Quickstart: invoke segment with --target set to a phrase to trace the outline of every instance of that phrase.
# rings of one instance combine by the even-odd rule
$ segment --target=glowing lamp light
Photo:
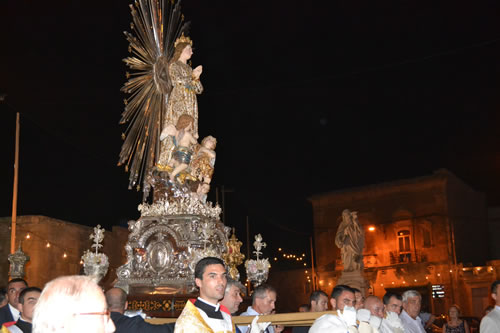
[[[373,226],[371,226],[367,229],[372,232],[375,231],[375,227]]]
[[[46,247],[49,248],[51,247],[49,246],[51,246],[49,242],[47,242]]]
[[[63,258],[67,258],[67,254],[65,252],[63,255]]]
[[[280,248],[278,248],[278,251],[282,251],[282,249]]]
[[[26,235],[26,239],[30,239],[30,237],[31,237],[29,233]]]
[[[439,272],[437,275],[439,278],[441,276]]]
[[[302,264],[305,266],[306,266],[306,263]]]
[[[80,260],[80,264],[82,265],[84,263],[83,260]]]

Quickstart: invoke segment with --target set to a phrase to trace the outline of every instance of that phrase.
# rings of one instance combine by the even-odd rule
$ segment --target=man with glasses
[[[111,333],[115,331],[115,326],[110,318],[104,294],[101,289],[90,277],[84,276],[64,276],[55,279],[47,283],[40,296],[34,311],[33,324],[33,333],[86,333],[90,332],[97,333]]]

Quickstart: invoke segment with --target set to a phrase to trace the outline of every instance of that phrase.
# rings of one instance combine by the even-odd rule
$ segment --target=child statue
[[[174,181],[176,176],[181,172],[187,169],[191,160],[193,152],[192,146],[198,144],[192,132],[194,120],[192,116],[184,114],[178,118],[177,125],[174,127],[170,125],[166,126],[161,135],[160,139],[163,140],[168,136],[173,136],[174,149],[172,155],[172,157],[168,163],[168,166],[174,168],[170,174],[170,180]]]
[[[214,170],[215,161],[216,157],[215,149],[217,141],[213,136],[206,136],[202,141],[201,146],[197,152],[190,165],[191,169],[191,175],[203,182],[207,184],[210,184]]]

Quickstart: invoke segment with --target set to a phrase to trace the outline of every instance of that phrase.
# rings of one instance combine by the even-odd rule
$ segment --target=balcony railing
[[[393,265],[400,264],[415,263],[426,262],[428,261],[427,256],[427,254],[421,252],[423,251],[418,251],[414,252],[407,252],[391,251],[390,254],[390,264]]]

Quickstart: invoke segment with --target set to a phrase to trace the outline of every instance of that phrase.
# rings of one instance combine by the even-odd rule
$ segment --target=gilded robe
[[[212,321],[210,326],[201,313],[202,310],[198,309],[194,304],[194,300],[188,300],[181,314],[176,321],[174,333],[189,333],[193,332],[202,333],[231,333],[235,332],[235,327],[231,321],[231,316],[225,307],[221,306],[221,311],[224,317],[224,322],[220,324]],[[222,326],[231,327],[231,330],[223,329]]]
[[[183,114],[187,114],[193,117],[194,120],[192,132],[194,137],[198,137],[198,108],[196,95],[203,93],[203,87],[199,79],[195,79],[191,76],[193,71],[190,66],[179,61],[170,64],[169,69],[169,73],[173,86],[172,90],[168,98],[167,108],[162,128],[170,124],[175,126],[179,117]],[[171,158],[174,147],[171,138],[167,138],[161,142],[159,159],[157,163],[160,168],[166,166]]]
[[[197,136],[198,132],[198,108],[196,95],[203,93],[203,87],[199,79],[195,79],[191,76],[193,71],[190,66],[179,61],[176,61],[169,65],[169,72],[173,87],[168,99],[167,109],[164,122],[163,127],[168,124],[172,124],[175,126],[180,115],[187,114],[194,118],[193,131],[193,135]]]

